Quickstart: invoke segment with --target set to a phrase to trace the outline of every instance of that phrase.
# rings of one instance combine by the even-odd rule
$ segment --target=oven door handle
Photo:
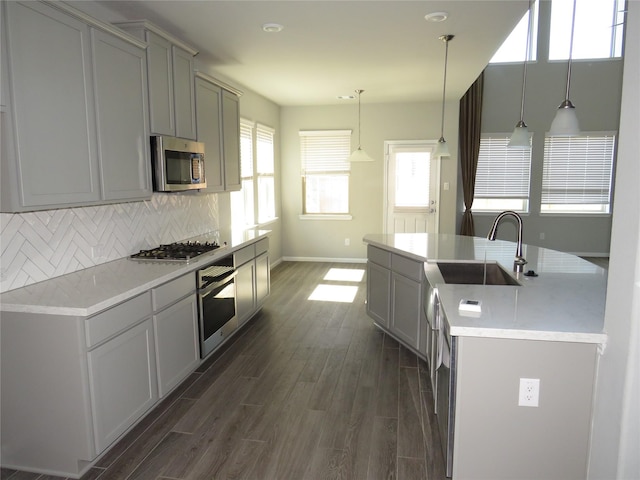
[[[211,291],[224,285],[237,275],[237,271],[233,269],[233,271],[226,274],[221,278],[214,281],[210,283],[208,283],[203,287],[198,290],[198,294],[204,296],[210,293]]]

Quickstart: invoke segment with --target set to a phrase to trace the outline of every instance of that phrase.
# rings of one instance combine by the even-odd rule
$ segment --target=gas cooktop
[[[155,248],[147,250],[143,250],[130,256],[131,259],[149,261],[174,261],[187,262],[199,256],[212,251],[220,247],[216,242],[179,242],[170,244],[163,244]]]

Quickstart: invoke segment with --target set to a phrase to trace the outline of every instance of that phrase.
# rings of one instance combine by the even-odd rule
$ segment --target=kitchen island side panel
[[[597,344],[467,337],[459,337],[453,479],[486,479],[499,480],[526,479],[565,480],[586,478],[594,380],[597,361]],[[540,379],[539,407],[518,406],[520,378]]]
[[[3,467],[33,470],[66,476],[72,472],[80,473],[96,455],[93,439],[86,359],[83,319],[78,317],[6,312],[2,312],[1,324],[1,404],[0,408],[2,443],[0,462]]]

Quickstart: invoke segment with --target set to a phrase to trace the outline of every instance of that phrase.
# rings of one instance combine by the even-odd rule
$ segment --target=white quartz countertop
[[[271,233],[267,230],[221,231],[188,239],[202,241],[215,240],[220,242],[221,247],[186,263],[182,262],[158,262],[133,260],[127,257],[71,273],[0,294],[0,311],[80,316],[91,316],[157,286],[206,266],[213,261],[254,242]]]
[[[608,271],[574,255],[530,245],[523,245],[523,254],[528,262],[523,271],[533,270],[538,276],[530,277],[512,270],[517,243],[497,240],[492,242],[485,238],[434,234],[399,234],[387,235],[371,234],[364,237],[366,243],[415,260],[425,262],[425,273],[431,284],[436,287],[450,334],[456,336],[467,336],[606,344],[606,335],[603,330],[607,279]],[[519,282],[521,286],[501,286],[445,284],[436,265],[438,261],[466,261],[498,263]],[[460,299],[481,300],[481,314],[459,312]]]

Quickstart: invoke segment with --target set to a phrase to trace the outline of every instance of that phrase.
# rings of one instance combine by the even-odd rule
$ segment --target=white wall
[[[352,129],[352,148],[357,146],[358,132],[357,103],[333,106],[283,107],[281,124],[282,140],[282,161],[283,256],[287,258],[362,259],[366,258],[366,249],[361,240],[365,234],[383,232],[384,142],[388,140],[437,140],[440,135],[441,103],[367,104],[363,99],[361,109],[361,135],[362,147],[376,162],[352,164],[350,180],[350,210],[353,220],[303,220],[299,218],[302,211],[302,184],[300,172],[299,130]],[[447,102],[445,117],[445,137],[449,139],[451,158],[442,161],[440,183],[449,182],[451,186],[450,191],[441,191],[439,228],[441,233],[455,233],[455,225],[457,170],[457,142],[458,102]],[[344,238],[350,238],[350,246],[344,246]]]
[[[605,320],[605,330],[608,336],[608,344],[600,362],[596,391],[589,478],[593,480],[630,479],[640,479],[640,255],[640,193],[637,186],[640,175],[639,157],[640,145],[639,131],[640,119],[640,1],[634,0],[629,3],[621,117],[616,192],[619,199],[614,208],[614,217],[611,241],[611,252]]]

